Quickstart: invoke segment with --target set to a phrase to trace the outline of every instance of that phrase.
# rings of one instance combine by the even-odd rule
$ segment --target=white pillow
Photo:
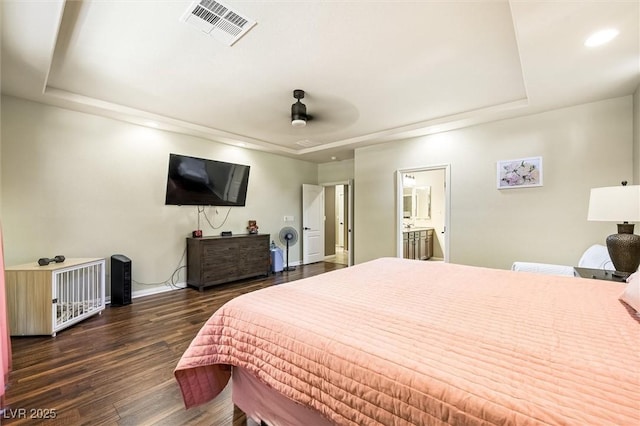
[[[627,283],[624,292],[620,295],[619,299],[624,302],[631,307],[638,313],[640,313],[640,272],[635,272],[627,278]]]

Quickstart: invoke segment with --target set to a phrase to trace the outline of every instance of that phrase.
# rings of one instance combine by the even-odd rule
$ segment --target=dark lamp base
[[[616,270],[623,272],[631,273],[635,272],[640,264],[640,236],[633,233],[634,224],[618,224],[618,234],[614,234],[607,237],[606,242],[609,254]]]

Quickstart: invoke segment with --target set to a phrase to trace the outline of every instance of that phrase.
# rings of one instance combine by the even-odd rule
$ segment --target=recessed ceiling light
[[[331,160],[335,160],[338,158],[335,156],[331,156]]]
[[[614,39],[619,33],[618,29],[610,28],[612,29],[607,29],[599,31],[593,34],[586,39],[584,45],[588,47],[594,47],[602,45]]]
[[[148,127],[158,128],[159,126],[157,122],[153,121],[145,121],[144,125]]]
[[[241,142],[240,143],[239,141],[238,146],[243,147],[247,146],[246,145],[245,143]]]

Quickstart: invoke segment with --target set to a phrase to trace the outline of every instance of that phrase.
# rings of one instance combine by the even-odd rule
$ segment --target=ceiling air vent
[[[229,7],[217,1],[211,0],[200,0],[192,3],[182,16],[181,20],[192,25],[202,31],[208,34],[219,41],[231,46],[252,28],[257,22],[244,16],[237,11],[233,10]]]

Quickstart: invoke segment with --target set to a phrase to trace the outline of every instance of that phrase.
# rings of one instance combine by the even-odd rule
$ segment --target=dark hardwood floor
[[[234,408],[229,387],[212,402],[186,411],[173,372],[179,359],[203,324],[215,310],[227,301],[243,293],[345,267],[339,264],[320,262],[310,265],[300,266],[294,271],[277,273],[268,277],[242,281],[226,285],[209,288],[202,292],[189,288],[134,299],[131,305],[106,308],[102,315],[97,315],[58,333],[56,337],[12,337],[13,365],[5,398],[6,410],[0,417],[0,424],[129,425],[245,425],[246,418],[240,410]],[[39,420],[31,417],[46,417]]]

